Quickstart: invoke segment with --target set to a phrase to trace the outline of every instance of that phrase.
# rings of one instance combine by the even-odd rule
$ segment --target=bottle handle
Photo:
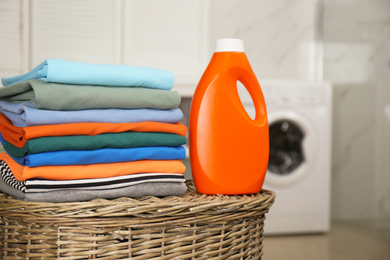
[[[247,75],[236,78],[238,82],[239,80],[246,89],[250,95],[255,109],[255,114],[256,112],[255,118],[252,120],[257,124],[264,124],[266,121],[267,116],[265,100],[259,83],[253,72],[249,72],[251,73],[244,73]]]

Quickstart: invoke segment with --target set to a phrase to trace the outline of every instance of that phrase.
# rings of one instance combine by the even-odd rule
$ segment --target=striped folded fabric
[[[21,165],[16,162],[6,153],[0,153],[0,159],[7,163],[17,180],[22,181],[35,178],[39,178],[53,180],[65,180],[88,179],[104,178],[111,177],[128,175],[140,173],[184,173],[186,168],[184,164],[181,160],[143,160],[126,162],[83,165],[70,165],[52,166],[30,167]]]
[[[181,183],[185,182],[184,174],[178,173],[144,173],[121,176],[105,178],[93,179],[62,180],[32,179],[24,181],[18,181],[13,174],[10,168],[6,162],[1,160],[0,163],[0,169],[1,177],[5,184],[25,193],[47,192],[65,190],[94,190],[115,189],[143,183],[160,182],[173,182]]]
[[[34,179],[23,181],[18,181],[13,174],[11,169],[5,161],[0,160],[0,191],[1,191],[17,199],[28,201],[43,202],[53,202],[58,203],[82,201],[87,201],[95,199],[111,199],[121,197],[162,196],[167,196],[180,195],[185,193],[187,189],[183,175],[175,173],[169,174],[151,173],[147,173],[109,178],[77,180],[69,181],[54,181],[38,179]]]

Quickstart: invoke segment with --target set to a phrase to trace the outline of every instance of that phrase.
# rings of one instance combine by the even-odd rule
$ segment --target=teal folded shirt
[[[184,145],[186,142],[186,138],[177,134],[153,132],[124,132],[120,133],[109,133],[92,136],[79,135],[67,136],[44,137],[36,138],[28,140],[22,148],[17,147],[6,141],[3,142],[4,149],[12,156],[17,158],[21,158],[27,155],[48,152],[70,150],[93,150],[107,148],[124,148],[145,147],[160,146],[175,147]]]
[[[171,71],[161,69],[145,67],[111,64],[94,64],[69,61],[57,59],[48,59],[43,62],[32,70],[24,74],[12,77],[7,77],[2,79],[2,85],[7,86],[31,79],[38,79],[47,82],[52,82],[68,84],[95,85],[130,87],[141,87],[168,90],[172,89],[174,81],[174,77]]]

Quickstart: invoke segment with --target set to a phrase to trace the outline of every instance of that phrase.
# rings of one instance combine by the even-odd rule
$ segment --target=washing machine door
[[[311,166],[315,163],[316,157],[315,149],[321,149],[315,142],[316,138],[316,132],[312,125],[307,119],[305,115],[291,109],[283,109],[276,111],[268,111],[270,151],[268,168],[265,183],[274,186],[279,186],[292,185],[301,180],[309,173]]]

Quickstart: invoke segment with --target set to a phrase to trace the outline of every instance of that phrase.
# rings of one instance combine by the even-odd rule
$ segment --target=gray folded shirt
[[[24,81],[8,87],[0,88],[0,100],[8,102],[14,102],[18,103],[30,101],[34,104],[35,108],[41,109],[66,111],[73,110],[115,108],[124,109],[137,109],[141,108],[160,109],[171,109],[178,108],[181,98],[177,91],[173,91],[145,88],[140,88],[110,87],[87,85],[71,85],[45,82],[35,79]]]

